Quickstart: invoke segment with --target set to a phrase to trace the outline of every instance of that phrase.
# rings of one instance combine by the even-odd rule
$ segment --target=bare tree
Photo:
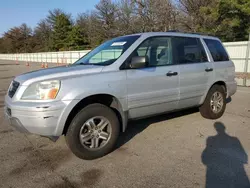
[[[9,40],[10,46],[10,50],[14,52],[28,52],[32,51],[32,48],[30,44],[31,40],[30,40],[32,36],[32,29],[29,27],[25,23],[18,27],[14,27],[8,30],[8,31],[4,33],[4,37],[8,42]]]
[[[179,20],[183,25],[186,30],[194,32],[197,32],[197,29],[199,25],[203,25],[206,18],[202,15],[200,11],[202,7],[206,7],[214,3],[215,5],[217,0],[178,0],[178,6],[180,15]]]
[[[118,28],[116,24],[117,18],[118,7],[117,6],[112,0],[100,0],[100,2],[95,6],[96,10],[94,13],[94,14],[100,23],[100,28],[103,32],[103,37],[107,38],[111,38],[118,35]]]
[[[91,33],[94,33],[91,30],[91,21],[90,17],[91,17],[90,13],[86,13],[88,12],[80,14],[79,14],[76,19],[76,25],[78,25],[81,29],[83,33],[83,34],[82,38],[83,36],[87,42],[91,44]]]
[[[152,0],[134,0],[134,1],[136,5],[136,12],[138,16],[140,19],[141,30],[142,32],[149,31],[165,31],[173,29],[175,29],[176,19],[176,13],[175,7],[171,1],[169,0],[156,0],[158,1]]]
[[[139,25],[136,24],[136,21],[138,18],[135,11],[135,4],[134,0],[121,0],[118,4],[118,13],[117,11],[118,19],[117,24],[119,31],[119,35],[123,35],[128,34],[135,33],[139,31]]]
[[[38,51],[49,51],[51,40],[52,30],[50,24],[44,19],[37,24],[37,25],[34,31],[34,37],[36,44],[37,42],[36,49]]]
[[[94,47],[104,41],[103,33],[103,29],[101,23],[94,12],[93,11],[91,12],[83,13],[79,15],[78,16],[76,20],[76,24],[81,28],[84,34],[84,37],[86,37],[86,41],[90,44],[91,47]]]

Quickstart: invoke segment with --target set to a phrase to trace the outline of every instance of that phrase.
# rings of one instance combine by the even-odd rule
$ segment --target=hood
[[[85,65],[77,65],[73,66],[69,66],[57,67],[39,70],[30,72],[20,75],[15,78],[15,81],[17,81],[21,84],[19,85],[30,85],[31,83],[46,80],[61,79],[69,77],[75,77],[83,75],[101,72],[103,68],[103,66]]]

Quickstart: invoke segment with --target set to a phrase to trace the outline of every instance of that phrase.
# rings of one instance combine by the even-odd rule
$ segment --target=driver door
[[[129,118],[137,118],[165,112],[174,110],[177,108],[179,99],[179,66],[173,64],[172,57],[171,37],[155,37],[147,39],[134,51],[132,57],[137,56],[146,56],[147,61],[146,67],[137,69],[126,69],[127,78],[128,106]]]

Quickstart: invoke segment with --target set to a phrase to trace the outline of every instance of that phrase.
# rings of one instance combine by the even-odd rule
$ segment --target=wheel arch
[[[62,134],[65,135],[73,119],[78,112],[85,107],[90,104],[97,103],[99,103],[109,107],[115,112],[117,116],[121,126],[121,130],[124,132],[126,130],[127,124],[127,113],[125,112],[124,111],[120,102],[115,96],[108,94],[95,94],[84,98],[77,103],[70,112],[66,120],[63,130]]]
[[[225,91],[227,97],[227,86],[225,81],[219,80],[215,82],[207,89],[207,90],[205,94],[202,98],[200,104],[203,104],[208,93],[211,88],[215,85],[219,85],[223,87]]]
[[[225,91],[226,95],[227,93],[227,86],[225,81],[218,81],[214,83],[209,89],[210,90],[214,85],[218,85],[222,86]]]

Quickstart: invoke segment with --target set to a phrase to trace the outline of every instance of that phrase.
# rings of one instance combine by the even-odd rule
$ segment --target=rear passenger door
[[[213,59],[214,73],[215,77],[215,81],[225,81],[227,84],[234,83],[235,73],[235,69],[234,65],[232,61],[230,61],[229,57],[225,49],[220,41],[215,39],[204,39],[205,42],[210,52]]]
[[[174,63],[178,64],[180,69],[179,73],[180,85],[180,100],[178,106],[179,109],[199,105],[203,96],[205,95],[207,89],[213,81],[213,64],[208,61],[207,55],[200,39],[191,37],[173,37],[172,39],[173,51]]]

